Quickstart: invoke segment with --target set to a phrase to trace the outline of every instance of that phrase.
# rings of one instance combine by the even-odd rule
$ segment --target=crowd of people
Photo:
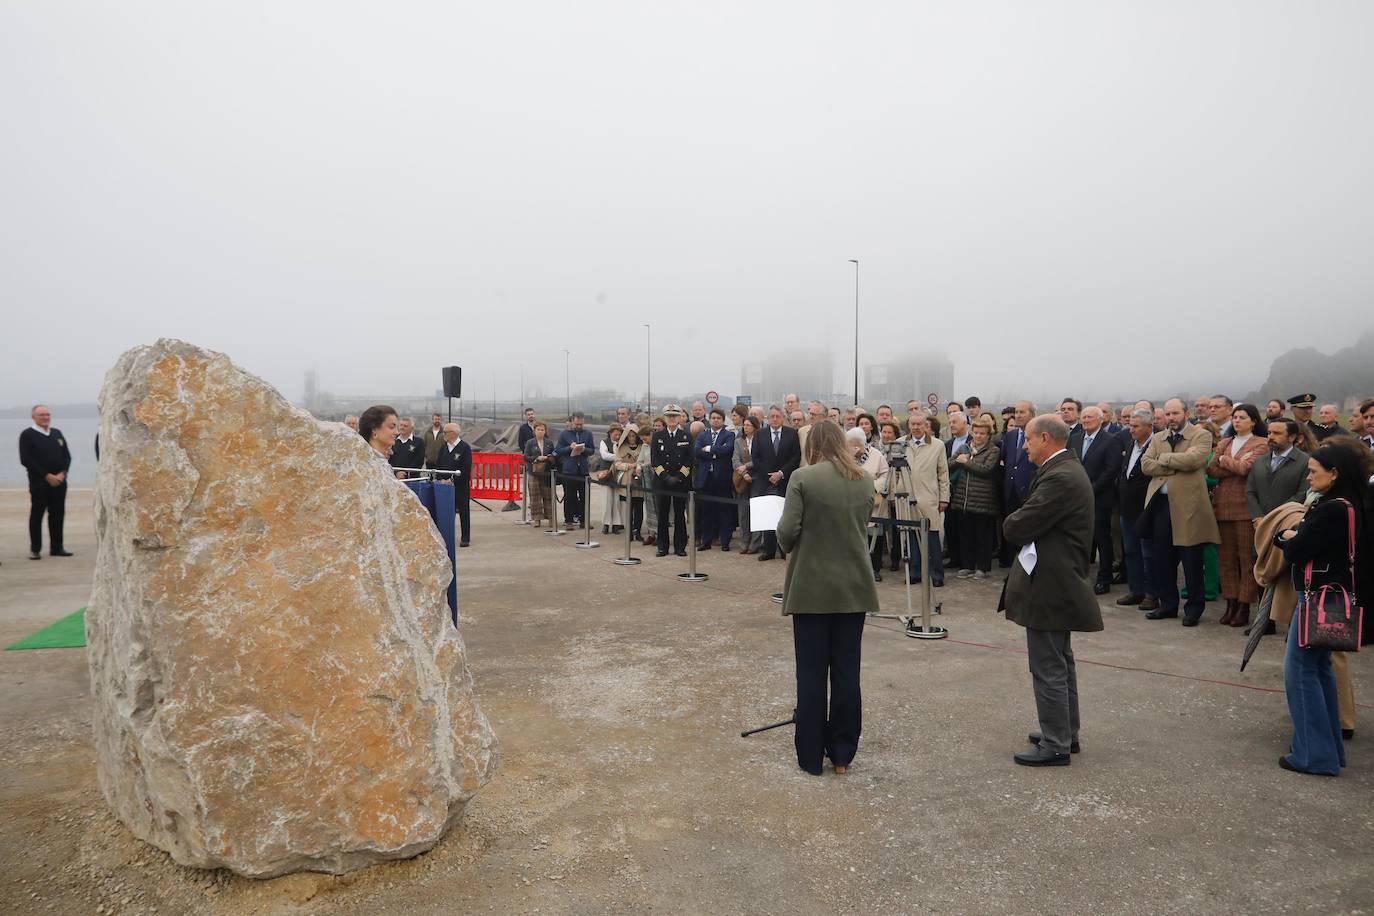
[[[1040,466],[1028,434],[1037,406],[1022,400],[994,415],[974,396],[938,412],[913,399],[900,414],[891,406],[839,408],[789,395],[781,405],[716,408],[697,402],[687,411],[669,403],[656,417],[622,408],[599,443],[576,414],[555,441],[529,409],[519,439],[531,471],[531,517],[552,522],[556,487],[563,485],[563,524],[570,530],[585,524],[584,479],[607,486],[602,532],[628,533],[663,556],[686,554],[689,533],[699,550],[736,548],[763,561],[787,555],[776,532],[749,529],[749,498],[789,492],[789,482],[807,463],[806,439],[823,423],[835,423],[856,466],[866,471],[874,489],[866,552],[873,580],[881,582],[884,568],[919,583],[925,557],[932,587],[944,587],[948,568],[959,579],[980,579],[1013,566],[1023,547],[1008,521],[1027,502]],[[1091,591],[1100,598],[1121,587],[1115,606],[1138,609],[1148,621],[1176,619],[1186,628],[1200,625],[1209,600],[1224,602],[1218,625],[1246,628],[1264,588],[1276,585],[1261,569],[1269,553],[1276,552],[1285,577],[1313,555],[1350,553],[1349,562],[1321,566],[1354,593],[1374,594],[1374,506],[1374,399],[1364,401],[1343,428],[1336,405],[1316,406],[1315,395],[1305,394],[1259,406],[1220,396],[1115,405],[1064,398],[1054,411],[1065,430],[1062,450],[1080,466],[1091,487],[1091,506],[1080,533],[1087,542]],[[1344,750],[1318,738],[1333,728],[1337,744],[1353,736],[1356,704],[1343,654],[1310,652],[1285,666],[1296,737],[1282,765],[1305,772],[1338,773]],[[1315,547],[1302,526],[1332,492],[1351,506],[1352,528],[1343,542]],[[917,539],[881,521],[929,519],[928,540]],[[1267,627],[1296,625],[1293,601],[1272,610]],[[688,532],[684,506],[688,492],[697,493],[695,528]],[[1272,531],[1264,525],[1287,506],[1287,523]],[[1059,761],[1058,746],[1046,758]]]
[[[933,586],[944,586],[947,565],[958,578],[981,579],[1010,564],[1016,546],[1003,536],[1001,522],[1024,501],[1034,469],[1025,449],[1024,427],[1036,414],[1035,404],[1023,400],[993,415],[975,397],[947,404],[941,418],[920,401],[907,401],[899,418],[890,405],[841,409],[812,401],[804,411],[794,394],[781,405],[713,408],[696,401],[688,412],[671,403],[655,417],[623,407],[599,443],[577,413],[555,439],[531,407],[517,436],[529,468],[530,508],[534,521],[552,520],[556,498],[548,480],[551,467],[560,475],[563,526],[571,531],[585,523],[583,477],[612,490],[600,523],[604,534],[630,533],[660,556],[686,553],[685,495],[699,494],[694,531],[698,549],[731,549],[766,560],[782,555],[771,533],[750,531],[747,502],[752,495],[785,494],[791,474],[804,464],[802,446],[810,428],[827,418],[841,424],[856,458],[874,479],[880,518],[925,517],[930,520],[929,544],[903,547],[880,526],[872,527],[871,567],[877,581],[909,559],[908,578],[918,580],[921,550],[928,551]],[[1185,627],[1199,624],[1206,601],[1225,601],[1218,623],[1244,628],[1261,591],[1254,573],[1254,532],[1262,518],[1280,504],[1307,497],[1307,460],[1320,444],[1337,435],[1368,452],[1374,448],[1374,403],[1366,401],[1343,429],[1335,405],[1324,405],[1314,420],[1314,395],[1269,401],[1263,409],[1219,395],[1186,405],[1181,400],[1089,405],[1068,397],[1055,410],[1069,427],[1069,445],[1092,480],[1095,501],[1092,539],[1097,595],[1125,587],[1116,604],[1137,607],[1153,620],[1180,618]],[[1184,589],[1176,586],[1181,566]]]

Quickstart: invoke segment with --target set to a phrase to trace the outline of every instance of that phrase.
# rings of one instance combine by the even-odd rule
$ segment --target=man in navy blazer
[[[797,430],[785,424],[781,408],[774,404],[768,409],[766,425],[754,436],[751,496],[785,495],[791,474],[801,465],[800,441]],[[759,555],[760,562],[773,559],[778,551],[776,531],[763,532],[763,546]]]
[[[1003,520],[1023,504],[1029,491],[1030,483],[1036,469],[1025,448],[1025,427],[1035,415],[1034,405],[1028,401],[1020,401],[1015,405],[1014,424],[1003,437],[1000,462],[1003,472],[1003,495],[1002,506]],[[1004,536],[999,559],[1003,569],[1010,566],[1013,552],[1023,545],[1011,544]]]
[[[736,433],[724,428],[724,411],[714,406],[709,415],[710,426],[699,434],[694,443],[694,452],[697,462],[695,477],[695,489],[699,494],[725,499],[732,498],[732,462]],[[701,499],[698,509],[699,550],[710,549],[714,540],[719,539],[722,551],[728,551],[735,520],[733,504]]]
[[[1094,593],[1098,595],[1108,594],[1113,576],[1114,554],[1112,516],[1116,503],[1117,481],[1120,470],[1123,451],[1119,437],[1106,430],[1103,413],[1098,406],[1087,406],[1081,414],[1082,437],[1078,446],[1078,455],[1092,485],[1094,497],[1094,523],[1093,542],[1097,553],[1098,563]]]
[[[431,468],[454,472],[441,478],[455,486],[455,510],[460,526],[460,547],[470,547],[470,500],[472,461],[471,446],[460,439],[460,425],[456,422],[448,422],[442,429],[443,440],[433,461],[428,463]]]

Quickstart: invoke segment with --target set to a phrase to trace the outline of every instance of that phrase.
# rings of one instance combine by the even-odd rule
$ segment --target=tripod
[[[909,637],[923,639],[940,639],[948,636],[947,628],[932,626],[932,615],[941,613],[941,607],[933,602],[932,587],[929,568],[931,519],[911,495],[908,459],[903,455],[890,455],[885,488],[888,502],[892,505],[894,518],[890,528],[893,537],[899,538],[902,572],[906,590],[906,615],[873,614],[876,616],[899,620],[904,626],[904,631]],[[920,538],[921,550],[922,616],[919,626],[913,609],[910,572],[912,534]],[[876,531],[870,540],[870,554],[876,545]]]

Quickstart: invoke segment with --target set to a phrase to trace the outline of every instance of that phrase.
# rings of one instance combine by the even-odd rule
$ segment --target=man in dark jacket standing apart
[[[1078,750],[1079,710],[1075,663],[1070,640],[1071,632],[1103,630],[1100,608],[1087,581],[1094,516],[1094,489],[1080,462],[1067,449],[1070,429],[1059,416],[1048,414],[1035,417],[1025,430],[1025,447],[1036,468],[1025,502],[1003,522],[1007,540],[1022,546],[1012,566],[1004,599],[1007,619],[1026,628],[1028,653],[1040,730],[1029,735],[1035,749],[1013,755],[1015,763],[1027,766],[1067,766],[1071,751]]]
[[[67,473],[71,464],[71,454],[61,430],[50,427],[51,413],[46,406],[36,405],[31,412],[32,426],[20,433],[19,444],[20,459],[27,472],[31,502],[29,529],[31,545],[31,559],[41,559],[41,535],[43,514],[47,513],[51,556],[73,556],[63,548],[63,526],[67,488]]]

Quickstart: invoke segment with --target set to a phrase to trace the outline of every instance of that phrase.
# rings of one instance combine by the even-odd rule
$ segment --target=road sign
[[[741,394],[736,396],[735,401],[737,404],[741,404],[747,407],[752,405],[752,396],[750,395]]]
[[[937,407],[939,402],[938,394],[933,392],[928,395],[927,401],[931,407]]]
[[[719,396],[717,392],[713,390],[707,392],[705,400],[706,399],[707,403],[714,406],[719,401]]]

